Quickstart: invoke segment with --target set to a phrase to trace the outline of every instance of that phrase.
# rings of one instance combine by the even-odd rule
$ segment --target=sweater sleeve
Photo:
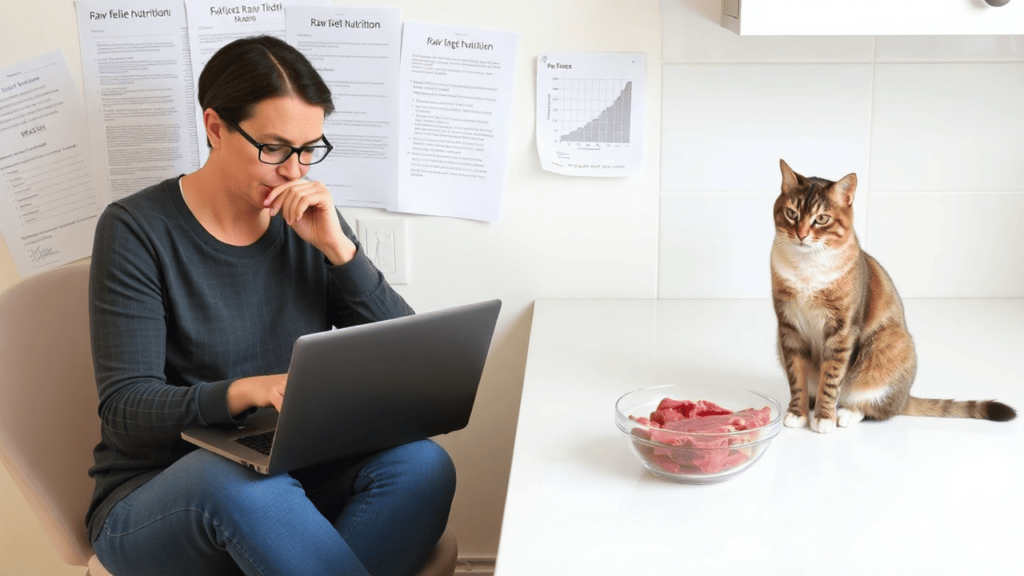
[[[123,207],[111,204],[97,222],[90,279],[90,322],[93,360],[99,395],[99,414],[105,431],[111,440],[121,445],[137,445],[178,439],[181,431],[191,426],[234,422],[227,407],[227,389],[232,381],[206,382],[189,386],[182,382],[167,382],[165,374],[167,328],[161,273],[156,249],[139,224]]]
[[[331,276],[332,314],[332,324],[337,327],[342,327],[411,315],[415,312],[403,298],[391,287],[382,274],[367,257],[363,247],[349,225],[339,213],[339,218],[344,232],[355,244],[357,248],[356,256],[346,264],[339,266],[333,266],[328,263],[328,272]]]

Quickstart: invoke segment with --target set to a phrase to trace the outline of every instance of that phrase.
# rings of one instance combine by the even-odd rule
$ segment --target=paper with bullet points
[[[97,214],[97,186],[89,156],[89,147],[85,110],[62,53],[58,50],[0,69],[0,228],[21,276],[26,277],[90,255]]]
[[[195,108],[188,59],[187,27],[184,3],[180,0],[138,0],[127,6],[117,0],[78,0],[76,4],[79,26],[86,108],[89,119],[90,139],[95,172],[103,184],[100,188],[98,202],[102,206],[136,192],[149,184],[199,169],[198,142],[193,131]]]
[[[310,60],[332,92],[335,111],[325,119],[324,134],[334,148],[325,161],[312,167],[311,176],[329,187],[338,206],[396,209],[398,200],[399,108],[398,92],[402,26],[400,10],[393,8],[372,8],[292,6],[287,11],[287,40]]]
[[[513,90],[519,34],[510,32],[442,25],[407,22],[404,27],[400,97],[401,103],[400,182],[399,211],[495,222],[500,218],[505,183]]]

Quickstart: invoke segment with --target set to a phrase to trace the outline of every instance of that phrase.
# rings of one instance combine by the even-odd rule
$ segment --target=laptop
[[[295,341],[280,413],[271,408],[258,409],[240,428],[196,427],[182,432],[183,439],[266,475],[279,474],[316,463],[387,448],[465,428],[468,423],[502,301],[493,300],[302,336]]]

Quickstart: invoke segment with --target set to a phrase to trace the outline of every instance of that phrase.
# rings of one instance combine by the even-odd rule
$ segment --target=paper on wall
[[[588,176],[632,176],[642,170],[646,95],[646,59],[644,54],[622,53],[547,53],[539,55],[537,63],[537,144],[542,166],[546,170],[565,175]]]
[[[399,211],[464,218],[494,222],[499,219],[507,169],[507,155],[518,40],[518,33],[443,25],[407,22],[404,27],[401,63],[401,131],[399,175]]]
[[[168,178],[196,170],[199,166],[198,143],[193,129],[195,109],[188,50],[185,8],[183,0],[137,0],[129,5],[117,0],[77,0],[77,7],[86,104],[94,172],[101,184],[98,197],[100,207]]]
[[[400,10],[395,8],[359,8],[292,6],[287,9],[287,40],[309,59],[331,90],[335,111],[325,119],[324,131],[326,138],[334,147],[327,159],[311,168],[310,177],[323,182],[331,191],[336,205],[390,209],[398,208],[399,78],[402,28]]]
[[[194,86],[197,93],[199,77],[207,62],[217,50],[236,39],[257,35],[270,35],[286,41],[286,7],[295,4],[330,6],[330,0],[297,0],[293,2],[287,0],[252,2],[245,0],[185,0],[188,28],[189,49]],[[206,144],[206,137],[202,109],[194,98],[196,109],[196,138],[199,143],[200,165],[204,164],[209,154]]]
[[[21,276],[26,277],[90,255],[97,216],[97,188],[90,160],[85,111],[62,52],[58,50],[0,69],[0,228]]]

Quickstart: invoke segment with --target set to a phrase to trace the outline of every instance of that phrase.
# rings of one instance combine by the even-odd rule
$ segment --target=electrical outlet
[[[368,218],[357,220],[358,233],[366,255],[384,275],[386,280],[392,284],[408,284],[408,267],[405,218]]]

